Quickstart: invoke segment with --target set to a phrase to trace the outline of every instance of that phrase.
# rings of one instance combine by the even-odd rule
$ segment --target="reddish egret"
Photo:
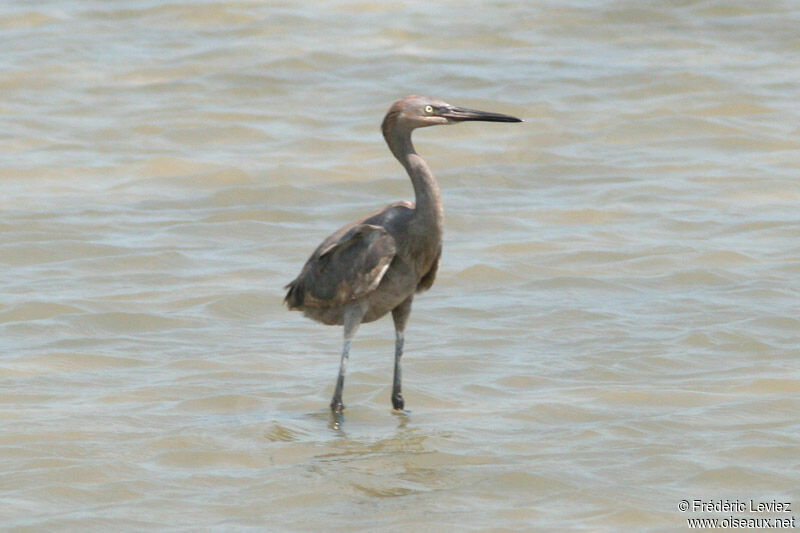
[[[411,133],[416,128],[467,121],[508,122],[522,122],[518,117],[451,106],[445,102],[420,96],[410,96],[396,102],[391,106],[382,123],[383,135],[391,151],[407,171],[413,185],[416,203],[401,201],[343,227],[324,240],[311,255],[297,278],[287,285],[286,303],[291,310],[302,310],[305,316],[328,325],[344,325],[344,342],[337,381],[330,407],[337,416],[343,411],[342,394],[351,341],[360,323],[375,321],[391,311],[396,333],[393,384],[391,398],[394,409],[403,411],[404,403],[401,391],[401,362],[405,328],[414,295],[430,288],[434,282],[442,247],[443,208],[438,184],[426,162],[417,154],[411,140]]]

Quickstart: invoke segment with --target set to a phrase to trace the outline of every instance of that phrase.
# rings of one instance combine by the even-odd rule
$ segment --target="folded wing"
[[[395,239],[382,227],[369,224],[358,224],[349,229],[339,238],[326,240],[312,255],[297,278],[286,286],[288,290],[285,300],[289,308],[338,306],[359,298],[372,291],[377,287],[396,254]]]

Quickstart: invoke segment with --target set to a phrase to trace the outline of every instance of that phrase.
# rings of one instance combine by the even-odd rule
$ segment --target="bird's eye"
[[[433,108],[431,105],[427,105],[426,107],[425,105],[425,112],[429,114],[433,113]]]

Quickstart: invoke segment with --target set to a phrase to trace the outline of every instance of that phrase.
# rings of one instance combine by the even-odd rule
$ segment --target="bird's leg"
[[[401,360],[404,341],[404,333],[396,330],[396,338],[394,364],[394,373],[391,400],[394,410],[404,410],[404,400],[402,394],[402,390],[401,383],[402,379]]]
[[[353,303],[346,307],[344,313],[344,342],[337,381],[333,397],[330,406],[331,410],[335,413],[341,413],[344,408],[342,401],[342,394],[346,369],[349,358],[349,352],[352,339],[358,328],[366,310],[365,306],[359,303]]]
[[[394,363],[394,372],[392,392],[391,398],[394,409],[399,410],[404,410],[404,400],[402,396],[401,383],[402,379],[401,362],[404,340],[404,332],[406,323],[411,310],[411,305],[413,296],[410,296],[392,311],[396,334],[396,339]]]
[[[349,357],[349,352],[351,343],[350,339],[345,339],[340,364],[338,376],[333,397],[330,404],[330,407],[333,412],[338,413],[342,412],[344,408],[342,401],[342,393],[346,368]]]

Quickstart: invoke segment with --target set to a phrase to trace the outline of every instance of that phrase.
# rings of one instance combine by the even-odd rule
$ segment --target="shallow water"
[[[0,524],[14,530],[169,530],[682,531],[688,517],[789,517],[800,507],[800,268],[798,63],[800,10],[793,2],[708,0],[660,2],[318,2],[156,2],[152,1],[11,3],[0,8],[0,115],[0,265]],[[282,308],[283,285],[294,277],[315,245],[341,224],[393,201],[411,198],[411,187],[380,138],[378,125],[390,102],[413,92],[461,105],[522,116],[525,124],[471,124],[418,131],[414,140],[440,179],[446,212],[444,252],[436,285],[416,300],[406,336],[404,391],[410,414],[392,414],[389,401],[393,346],[391,319],[363,325],[354,343],[345,391],[346,417],[341,430],[331,428],[327,408],[337,368],[342,331],[312,323]],[[791,513],[680,512],[681,499],[793,501]]]

